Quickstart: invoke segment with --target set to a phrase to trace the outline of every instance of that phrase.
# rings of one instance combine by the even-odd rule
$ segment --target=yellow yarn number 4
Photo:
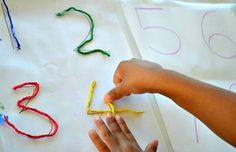
[[[115,109],[114,105],[111,103],[106,104],[108,105],[109,109],[105,110],[99,110],[91,109],[91,105],[94,89],[96,85],[96,81],[94,80],[93,80],[90,87],[89,95],[87,103],[86,110],[88,115],[95,114],[102,114],[110,112],[114,114],[115,115],[117,113],[122,113],[127,112],[137,114],[141,114],[145,112],[143,111],[136,110],[124,109]]]

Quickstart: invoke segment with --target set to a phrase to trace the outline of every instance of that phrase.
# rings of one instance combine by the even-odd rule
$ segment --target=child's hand
[[[103,121],[99,116],[95,116],[94,118],[94,122],[96,125],[98,129],[100,136],[98,135],[96,131],[92,129],[92,130],[89,131],[89,136],[99,152],[141,152],[143,151],[140,147],[132,134],[128,128],[125,122],[122,117],[118,116],[114,116],[109,113],[108,114],[106,119],[107,125],[103,122]],[[155,140],[146,146],[145,152],[156,152],[158,144],[158,141]]]
[[[161,66],[157,64],[146,61],[134,59],[130,60],[121,62],[116,70],[113,79],[114,84],[115,83],[116,87],[111,90],[105,95],[104,100],[106,102],[111,102],[121,98],[128,95],[133,94],[143,93],[150,92],[155,92],[155,85],[158,85],[157,81],[158,75],[163,70]]]

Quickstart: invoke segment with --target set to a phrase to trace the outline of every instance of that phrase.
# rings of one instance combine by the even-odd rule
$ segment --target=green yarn
[[[94,22],[91,16],[86,12],[82,10],[77,9],[73,7],[71,7],[63,11],[56,14],[56,15],[60,17],[64,15],[67,12],[72,11],[76,11],[81,13],[86,17],[87,17],[88,20],[90,25],[90,29],[88,34],[84,40],[77,46],[75,50],[80,54],[85,55],[91,54],[94,53],[99,52],[106,56],[110,57],[110,56],[109,52],[99,49],[87,50],[82,50],[82,46],[83,47],[88,43],[92,41],[94,36],[93,37],[94,26]]]
[[[4,105],[0,102],[0,109],[4,110],[5,109]]]

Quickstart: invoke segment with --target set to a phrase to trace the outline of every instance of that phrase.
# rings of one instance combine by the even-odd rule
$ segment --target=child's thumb
[[[128,95],[127,94],[125,91],[125,87],[124,89],[123,85],[120,85],[116,87],[111,90],[107,93],[106,93],[104,97],[104,101],[108,103],[111,102],[112,102],[121,98],[124,96]]]

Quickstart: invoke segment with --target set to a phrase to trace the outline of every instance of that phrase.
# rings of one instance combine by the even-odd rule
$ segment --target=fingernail
[[[88,133],[90,138],[92,138],[93,139],[96,134],[96,131],[93,129],[89,129]]]
[[[94,129],[89,129],[88,132],[90,134],[94,133]]]
[[[109,95],[107,93],[104,97],[104,101],[107,103],[112,102],[112,101]]]
[[[112,113],[110,112],[107,113],[107,118],[111,118],[112,117]]]
[[[93,118],[95,122],[96,121],[101,120],[101,118],[97,115],[96,114]]]
[[[154,140],[153,143],[153,144],[158,145],[158,140]]]
[[[122,116],[116,115],[115,118],[117,121],[121,121],[122,118],[120,117]]]

